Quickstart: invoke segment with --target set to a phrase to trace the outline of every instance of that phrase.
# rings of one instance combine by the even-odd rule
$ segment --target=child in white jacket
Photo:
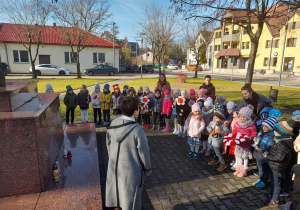
[[[190,151],[188,154],[189,157],[193,157],[194,159],[198,159],[199,155],[199,149],[200,143],[201,133],[204,129],[205,128],[205,124],[203,119],[201,113],[200,105],[198,103],[194,103],[192,107],[192,111],[191,113],[188,117],[185,124],[186,129],[188,134],[188,138],[187,142],[190,146]]]
[[[94,122],[96,125],[97,121],[97,116],[98,114],[99,118],[98,124],[100,125],[101,121],[101,107],[100,100],[99,100],[101,92],[100,91],[100,86],[97,82],[95,85],[95,89],[91,97],[91,101],[94,113]]]

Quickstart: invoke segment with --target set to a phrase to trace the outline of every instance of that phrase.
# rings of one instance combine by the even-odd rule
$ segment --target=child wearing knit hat
[[[178,97],[176,100],[177,104],[176,105],[176,111],[177,115],[179,132],[178,137],[185,138],[186,136],[185,128],[184,127],[186,118],[187,118],[191,111],[191,107],[188,104],[190,100],[188,99],[187,98],[187,92],[186,90],[182,90],[181,93],[181,97]]]
[[[232,134],[237,136],[237,145],[236,145],[234,153],[235,153],[236,165],[236,172],[234,172],[234,175],[241,178],[247,176],[247,172],[249,160],[249,157],[251,160],[252,156],[252,150],[251,152],[252,142],[253,138],[256,137],[257,133],[255,123],[253,122],[251,117],[253,113],[253,107],[247,106],[242,108],[241,108],[239,112],[239,118],[238,122],[236,122],[233,128]],[[244,137],[241,135],[245,135],[249,137],[249,140],[245,140],[245,138],[241,139],[238,139],[240,137]]]
[[[110,111],[111,95],[110,88],[109,84],[105,84],[103,88],[103,92],[100,95],[100,99],[101,107],[103,111],[103,124],[104,126],[109,125],[110,121]]]
[[[88,90],[86,85],[82,85],[80,91],[77,96],[78,98],[78,104],[80,108],[81,112],[81,117],[82,123],[88,123],[88,115],[89,103],[91,102],[91,98]]]
[[[155,89],[155,97],[153,99],[153,125],[152,129],[155,130],[156,128],[157,122],[158,120],[158,128],[156,129],[160,130],[161,128],[160,123],[161,123],[163,119],[162,120],[163,116],[162,114],[163,108],[163,98],[161,96],[161,92],[158,88],[156,91]],[[172,106],[172,103],[173,101],[171,97],[171,105],[169,106]]]
[[[53,88],[51,84],[46,84],[46,89],[45,93],[54,93],[54,92]]]
[[[75,123],[74,122],[74,111],[78,104],[78,100],[77,96],[74,92],[71,86],[69,85],[67,86],[66,87],[67,91],[65,96],[64,99],[64,103],[66,106],[66,123],[68,126],[69,122],[69,116],[71,112],[71,124]]]
[[[194,103],[192,107],[192,111],[188,117],[185,124],[188,136],[188,138],[187,143],[188,143],[190,147],[190,151],[188,154],[189,157],[193,157],[194,159],[198,159],[199,155],[199,153],[198,155],[200,143],[201,133],[204,129],[205,128],[205,124],[201,114],[201,110],[199,104],[195,103]]]
[[[214,112],[213,107],[214,107],[212,98],[208,97],[206,101],[204,102],[202,110],[202,114],[205,124],[205,128],[202,132],[201,136],[202,146],[203,144],[202,150],[198,153],[201,155],[210,156],[210,151],[211,147],[208,143],[209,132],[208,132],[206,128],[213,119]]]
[[[101,111],[100,94],[101,94],[100,90],[100,86],[97,82],[95,85],[95,89],[91,97],[91,103],[93,108],[94,116],[94,122],[96,125],[97,121],[97,115],[99,116],[99,120],[98,123],[100,126],[101,120]]]
[[[265,152],[264,156],[268,161],[272,172],[271,177],[271,183],[272,189],[271,196],[272,198],[268,205],[271,206],[276,206],[280,205],[278,200],[281,187],[281,181],[283,177],[286,170],[290,170],[289,166],[292,158],[292,152],[294,151],[293,146],[294,139],[292,138],[293,134],[293,130],[295,123],[292,119],[288,121],[282,121],[277,123],[274,128],[275,139],[275,143],[271,150],[269,154]]]
[[[220,171],[224,171],[227,167],[225,163],[224,159],[221,153],[221,149],[223,146],[223,139],[224,135],[229,133],[229,131],[227,127],[223,122],[225,120],[223,112],[217,111],[214,114],[214,121],[211,121],[209,125],[207,126],[207,130],[209,133],[208,143],[210,144],[213,149],[214,155],[213,159],[207,164],[213,166],[219,163],[221,164],[217,170]]]
[[[296,121],[295,122],[295,126],[293,130],[294,135],[297,136],[299,135],[300,127],[300,110],[297,110],[293,112],[292,120]]]
[[[143,88],[144,92],[143,93],[142,98],[147,98],[148,100],[148,102],[146,103],[142,101],[141,104],[141,112],[140,110],[144,123],[144,129],[149,129],[150,127],[150,117],[152,116],[153,104],[153,99],[155,95],[154,93],[150,91],[149,87],[146,84]]]
[[[169,132],[170,128],[170,119],[172,112],[172,106],[173,100],[171,94],[170,96],[170,91],[167,89],[165,89],[164,92],[163,104],[162,111],[163,116],[165,120],[166,125],[165,129],[161,130],[164,132]]]
[[[271,111],[270,109],[269,116],[270,117],[275,117],[276,118],[276,122],[278,122],[282,121],[282,113],[277,109],[272,109]]]
[[[114,114],[116,119],[117,118],[121,117],[122,112],[121,110],[120,103],[121,105],[122,96],[120,90],[120,88],[118,84],[114,84],[116,85],[113,85],[114,92],[112,93],[111,98],[110,108],[113,110],[113,116]]]
[[[236,107],[234,102],[233,101],[229,101],[226,105],[227,113],[225,113],[225,117],[226,119],[224,123],[224,124],[228,126],[229,129],[232,122],[233,118],[233,113]]]
[[[178,88],[174,90],[173,95],[172,113],[172,114],[174,121],[174,129],[173,134],[178,135],[179,133],[179,129],[177,119],[176,104],[176,100],[180,95],[181,92],[180,89],[179,90]]]
[[[255,149],[257,166],[259,175],[259,179],[255,182],[253,183],[256,187],[261,188],[267,187],[266,186],[270,173],[270,168],[267,159],[264,158],[263,154],[266,152],[270,152],[271,149],[275,142],[274,139],[274,134],[273,130],[276,123],[276,118],[274,117],[269,117],[269,118],[263,121],[261,130],[254,139],[254,143],[253,146]]]
[[[143,87],[141,86],[138,88],[137,97],[139,101],[139,111],[138,120],[138,124],[142,125],[142,124],[141,120],[142,121],[141,106],[141,99],[143,96]]]
[[[190,89],[190,100],[191,100],[195,102],[197,101],[195,94],[196,94],[194,89]]]
[[[206,97],[207,89],[205,89],[201,88],[200,90],[199,88],[198,95],[198,100],[201,99],[203,99],[205,102],[207,98],[207,95]]]

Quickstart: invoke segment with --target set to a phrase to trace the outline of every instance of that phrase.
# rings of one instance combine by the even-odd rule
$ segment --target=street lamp
[[[137,46],[137,41],[142,41],[140,40],[136,40],[136,63],[138,66],[137,59],[137,55],[138,51]]]
[[[115,43],[114,37],[115,39],[115,30],[114,29],[115,25],[115,21],[113,24],[113,67],[115,67],[115,44],[114,41]],[[119,72],[120,74],[120,71]]]
[[[142,79],[143,65],[143,52],[141,55],[141,77]],[[143,50],[143,39],[141,39],[141,46]]]

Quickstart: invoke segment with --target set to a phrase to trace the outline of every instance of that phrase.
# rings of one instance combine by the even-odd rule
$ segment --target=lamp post
[[[115,28],[115,23],[113,23],[113,67],[115,67],[115,42],[114,44],[115,40],[115,33],[114,26]],[[118,70],[119,72],[119,69]]]
[[[136,40],[136,63],[138,66],[137,57],[138,50],[137,47],[137,42],[142,40]]]
[[[143,65],[143,52],[141,55],[141,77],[142,79]],[[141,46],[143,50],[143,39],[141,39]]]

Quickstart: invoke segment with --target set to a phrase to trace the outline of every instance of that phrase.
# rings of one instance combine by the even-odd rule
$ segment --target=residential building
[[[153,64],[154,57],[153,52],[149,51],[145,51],[147,52],[144,52],[140,55],[139,55],[143,60],[143,64]]]
[[[246,24],[246,12],[241,10],[230,10],[222,17],[222,25],[214,30],[214,68],[225,69],[247,69],[248,66],[251,44],[250,38],[246,32],[246,29],[240,25]],[[268,71],[272,72],[276,71],[280,71],[281,62],[284,43],[284,36],[288,10],[288,6],[281,2],[279,2],[268,11],[273,15],[264,25],[260,39],[256,57],[254,69]],[[288,29],[284,54],[283,71],[289,71],[300,72],[300,54],[298,53],[300,45],[299,41],[300,37],[300,10],[295,11],[291,11],[288,22]],[[251,17],[251,27],[254,33],[257,29],[257,21],[255,17]]]
[[[41,35],[41,39],[38,56],[34,65],[43,64],[51,64],[70,69],[73,74],[77,72],[76,62],[73,58],[71,48],[62,36],[63,30],[76,30],[73,28],[66,28],[55,26],[42,26]],[[24,40],[20,34],[24,25],[2,23],[0,26],[0,60],[9,64],[12,73],[29,73],[29,69],[31,65],[30,62],[28,50],[24,46]],[[113,43],[88,32],[87,40],[89,40],[82,44],[87,47],[80,52],[80,68],[82,73],[85,68],[91,68],[100,63],[106,63],[119,68],[119,52],[120,46],[115,44],[115,56],[113,56]],[[37,45],[33,43],[32,48],[34,54],[36,49]],[[116,61],[112,61],[114,57]]]
[[[130,50],[131,48],[131,53],[135,55],[137,54],[140,48],[139,49],[139,44],[136,42],[129,42]]]
[[[210,68],[209,65],[209,59],[208,57],[210,53],[209,52],[210,48],[207,47],[209,46],[207,45],[211,43],[211,38],[212,32],[208,31],[200,31],[196,37],[196,38],[193,44],[192,45],[194,46],[189,46],[187,49],[187,65],[196,65],[197,63],[196,57],[197,53],[197,50],[204,44],[206,44],[207,46],[206,52],[207,63],[205,64],[201,64],[202,68],[206,69]],[[212,60],[211,61],[212,63]]]

